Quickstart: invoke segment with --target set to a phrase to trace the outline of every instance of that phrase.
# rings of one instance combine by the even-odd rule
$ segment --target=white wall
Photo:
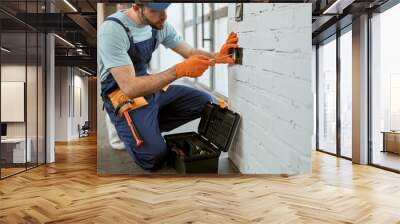
[[[74,110],[73,116],[71,121],[71,125],[72,129],[71,130],[70,135],[72,139],[80,137],[79,136],[78,130],[77,128],[78,124],[82,126],[86,120],[87,122],[88,120],[88,77],[80,76],[84,73],[82,73],[75,69],[74,82],[73,84],[75,89],[75,90],[73,94],[75,95],[70,97],[74,98],[74,106],[73,110]],[[80,92],[79,94],[78,92],[79,90]],[[80,93],[80,97],[79,96]]]
[[[46,85],[46,130],[46,163],[50,163],[55,162],[55,132],[56,128],[55,124],[55,39],[54,35],[50,33],[46,35],[46,75],[45,79]],[[49,7],[51,13],[54,11],[54,5],[49,2],[46,2],[46,7]]]
[[[229,31],[238,32],[239,44],[244,50],[243,65],[229,66],[229,107],[241,114],[242,119],[236,140],[229,153],[230,157],[242,173],[285,173],[290,174],[311,172],[311,157],[313,126],[313,106],[311,60],[312,51],[311,38],[311,4],[248,4],[244,3],[243,21],[236,22],[234,16],[235,8],[233,4],[229,6]]]
[[[56,126],[55,141],[68,141],[78,138],[78,124],[83,125],[88,119],[88,78],[78,70],[70,67],[56,67],[55,84],[56,88],[55,95],[55,124]],[[80,113],[79,106],[81,105],[82,113]]]
[[[67,141],[67,128],[68,106],[68,98],[69,100],[68,92],[69,76],[64,74],[68,74],[68,67],[56,67],[55,70],[55,128],[55,141]]]
[[[311,4],[244,4],[244,21],[236,23],[234,19],[234,4],[230,4],[228,25],[228,31],[237,31],[239,36],[239,46],[244,48],[243,66],[229,66],[229,73],[229,105],[231,109],[242,114],[242,119],[236,140],[230,152],[229,156],[242,173],[311,173],[311,161],[312,139],[314,128],[313,120],[314,106],[313,90],[311,64],[312,51],[311,40]],[[152,64],[153,72],[158,72],[181,61],[181,57],[172,51],[161,46],[153,55]],[[180,4],[173,4],[168,10],[168,21],[181,33],[181,19]],[[218,39],[225,40],[228,34],[218,30]]]

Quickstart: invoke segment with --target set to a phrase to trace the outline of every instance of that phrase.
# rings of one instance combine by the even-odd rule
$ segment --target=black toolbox
[[[240,115],[226,108],[223,108],[216,104],[209,103],[204,107],[198,129],[198,133],[194,132],[181,133],[164,136],[169,150],[168,164],[176,169],[178,173],[182,174],[189,173],[218,173],[218,162],[221,151],[228,151],[235,136],[240,118]]]

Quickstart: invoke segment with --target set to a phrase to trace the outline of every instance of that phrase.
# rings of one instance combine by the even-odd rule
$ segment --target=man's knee
[[[161,141],[156,143],[152,142],[150,145],[151,148],[147,147],[146,146],[147,150],[144,148],[138,150],[143,150],[143,153],[136,153],[136,161],[140,167],[141,166],[143,169],[150,170],[154,170],[160,168],[161,168],[165,161],[167,155],[168,149],[167,151],[167,146],[164,141]]]
[[[214,101],[213,97],[209,94],[205,92],[201,92],[201,95],[200,93],[197,99],[197,109],[196,107],[197,112],[201,113],[204,107],[207,103],[214,102]]]
[[[201,97],[201,101],[202,101],[204,105],[210,102],[214,102],[214,101],[213,97],[209,94],[205,92],[204,91]]]

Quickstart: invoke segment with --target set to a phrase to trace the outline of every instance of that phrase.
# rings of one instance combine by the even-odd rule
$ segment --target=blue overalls
[[[119,137],[124,143],[129,154],[135,161],[140,166],[144,169],[154,170],[160,168],[165,162],[168,152],[166,144],[161,133],[172,130],[190,121],[200,117],[203,108],[206,103],[213,101],[212,97],[206,93],[186,86],[178,85],[170,85],[166,92],[157,91],[150,95],[144,96],[149,104],[143,107],[129,112],[135,126],[144,142],[142,146],[136,148],[136,142],[125,119],[116,115],[113,106],[106,96],[118,87],[117,83],[110,73],[105,80],[101,82],[101,93],[104,103],[104,107],[116,129]],[[134,43],[129,28],[124,25],[119,19],[113,17],[109,17],[105,20],[117,22],[124,28],[128,35],[130,43],[130,47],[128,53],[131,59],[135,70],[136,76],[141,76],[148,75],[147,70],[147,66],[155,49],[157,41],[157,31],[153,29],[151,38],[138,43]]]

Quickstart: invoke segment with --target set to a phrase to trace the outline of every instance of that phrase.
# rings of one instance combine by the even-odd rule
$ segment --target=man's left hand
[[[236,34],[237,33],[231,32],[228,37],[228,38],[225,43],[221,48],[220,51],[214,54],[215,62],[219,64],[234,64],[234,59],[231,57],[233,56],[229,54],[231,48],[238,48],[238,43],[237,45],[238,39],[238,38]]]

